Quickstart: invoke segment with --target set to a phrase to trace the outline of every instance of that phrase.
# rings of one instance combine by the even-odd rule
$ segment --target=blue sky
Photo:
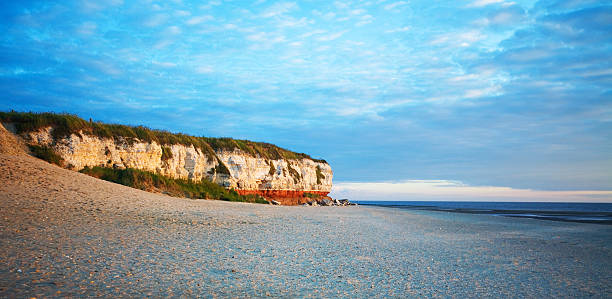
[[[460,185],[547,191],[612,190],[612,6],[604,1],[516,1],[494,0],[454,1],[208,1],[172,1],[83,0],[77,1],[3,1],[0,5],[0,110],[68,112],[106,122],[143,124],[149,127],[206,136],[227,136],[267,142],[329,160],[335,173],[334,181],[341,187],[350,184],[395,183],[409,189],[413,181],[448,182]]]

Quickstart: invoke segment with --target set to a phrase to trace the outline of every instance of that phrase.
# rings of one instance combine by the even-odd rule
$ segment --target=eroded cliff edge
[[[54,150],[64,161],[64,167],[78,171],[86,167],[133,168],[152,172],[173,178],[200,180],[209,180],[227,188],[233,188],[241,194],[257,194],[277,200],[284,204],[299,204],[305,202],[304,193],[317,194],[324,197],[331,191],[333,174],[330,165],[323,160],[314,159],[305,154],[295,153],[270,144],[225,138],[196,137],[137,127],[104,124],[83,120],[75,116],[48,114],[49,120],[32,119],[28,122],[27,114],[3,113],[0,118],[4,127],[21,137],[28,145],[46,146]]]

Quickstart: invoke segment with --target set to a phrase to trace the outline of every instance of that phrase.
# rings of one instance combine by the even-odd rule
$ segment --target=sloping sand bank
[[[289,207],[182,199],[153,194],[106,182],[54,166],[28,156],[0,154],[0,297],[52,296],[155,297],[177,296],[248,297],[419,297],[423,296],[490,297],[612,297],[612,226],[589,224],[555,222],[439,212],[410,211],[371,207]]]

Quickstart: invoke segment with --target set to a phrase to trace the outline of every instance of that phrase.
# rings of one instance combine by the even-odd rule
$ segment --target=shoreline
[[[491,207],[492,204],[512,204],[518,206],[529,206],[530,202],[523,203],[519,202],[460,202],[460,204],[472,204],[473,208],[457,207],[457,202],[437,202],[433,201],[429,202],[421,201],[415,202],[405,201],[376,203],[371,201],[367,202],[362,201],[357,203],[364,206],[374,206],[387,208],[411,210],[423,210],[440,212],[489,215],[504,217],[525,218],[552,221],[598,224],[607,225],[612,225],[612,211],[605,210],[599,211],[576,211],[555,209],[554,204],[561,204],[566,205],[569,203],[536,203],[539,204],[548,204],[547,209],[527,209],[523,208],[509,209],[503,209]],[[605,206],[607,208],[609,204],[599,203],[590,203],[588,204]],[[445,207],[439,203],[445,204],[450,203],[450,207]],[[584,203],[575,203],[579,205],[584,205]]]

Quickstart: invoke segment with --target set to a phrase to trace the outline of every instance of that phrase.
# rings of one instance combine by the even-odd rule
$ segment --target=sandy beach
[[[609,298],[612,294],[612,226],[425,211],[412,211],[375,207],[290,207],[175,198],[141,191],[100,180],[54,166],[29,156],[1,154],[0,162],[0,297],[100,296],[105,297],[267,297],[570,297]]]

